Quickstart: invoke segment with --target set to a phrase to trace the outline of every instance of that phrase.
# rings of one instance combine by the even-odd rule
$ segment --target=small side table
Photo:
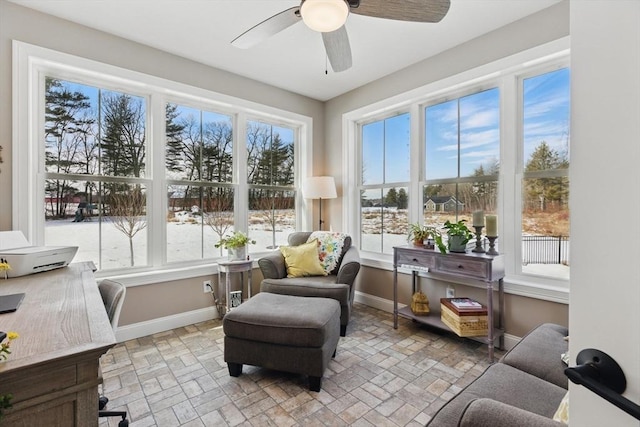
[[[225,285],[226,307],[225,314],[229,312],[232,308],[230,295],[231,277],[232,273],[241,273],[241,291],[244,281],[244,272],[247,272],[248,279],[247,288],[247,299],[251,298],[252,265],[252,260],[239,260],[237,261],[220,261],[218,264],[218,285],[222,284],[222,273],[225,273]]]

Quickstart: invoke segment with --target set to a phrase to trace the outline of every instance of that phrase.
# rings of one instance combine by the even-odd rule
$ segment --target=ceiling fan
[[[439,22],[448,12],[450,5],[450,0],[301,0],[300,5],[289,8],[272,16],[252,27],[233,40],[232,45],[241,48],[249,48],[302,20],[311,29],[322,33],[323,41],[329,61],[334,71],[339,72],[349,69],[352,65],[351,50],[345,24],[349,12],[365,16],[395,20],[432,23]]]

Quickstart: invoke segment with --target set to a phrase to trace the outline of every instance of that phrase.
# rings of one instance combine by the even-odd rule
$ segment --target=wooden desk
[[[0,281],[0,295],[25,292],[24,299],[16,312],[0,314],[0,331],[16,331],[21,336],[11,344],[12,353],[6,362],[0,362],[0,394],[13,393],[13,408],[6,411],[0,422],[1,426],[98,426],[99,358],[117,343],[104,307],[93,273],[95,268],[92,262],[84,262],[47,272]]]
[[[437,311],[428,316],[414,316],[409,306],[398,310],[397,283],[397,274],[398,268],[404,268],[412,271],[412,278],[413,292],[417,292],[417,283],[418,273],[423,273],[429,277],[452,282],[468,282],[477,283],[486,288],[487,317],[489,326],[487,337],[468,337],[485,342],[488,346],[489,361],[493,362],[495,340],[498,339],[499,348],[503,348],[504,325],[504,291],[503,280],[505,273],[503,255],[493,256],[471,252],[467,253],[452,253],[442,254],[438,252],[413,246],[394,247],[394,287],[393,291],[394,305],[394,328],[397,328],[398,315],[441,329],[450,330],[441,320]],[[498,285],[498,324],[496,329],[494,322],[493,285],[496,281]]]

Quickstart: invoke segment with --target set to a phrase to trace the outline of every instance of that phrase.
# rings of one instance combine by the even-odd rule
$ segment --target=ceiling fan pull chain
[[[325,75],[328,75],[328,55],[325,54]]]

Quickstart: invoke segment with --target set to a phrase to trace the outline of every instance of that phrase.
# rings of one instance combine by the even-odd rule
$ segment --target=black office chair
[[[126,292],[126,287],[122,284],[105,278],[98,286],[105,308],[115,334],[119,318]],[[107,404],[109,400],[106,396],[99,396],[99,417],[122,417],[122,420],[119,422],[118,427],[128,427],[129,423],[126,411],[111,411],[105,410]]]

